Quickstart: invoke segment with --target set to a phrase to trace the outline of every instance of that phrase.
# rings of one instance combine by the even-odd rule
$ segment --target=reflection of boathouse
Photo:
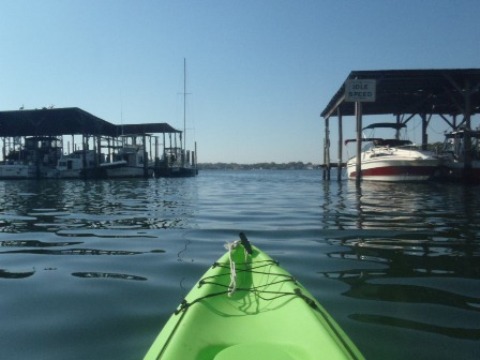
[[[179,175],[178,169],[182,170],[183,176],[194,176],[196,172],[196,160],[194,152],[186,151],[182,143],[182,132],[165,123],[114,125],[78,108],[47,109],[37,110],[0,111],[0,139],[1,149],[0,178],[7,179],[22,178],[96,178],[141,177]]]

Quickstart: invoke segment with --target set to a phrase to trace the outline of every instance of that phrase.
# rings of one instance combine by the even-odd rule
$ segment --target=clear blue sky
[[[240,163],[300,161],[322,163],[323,120],[319,114],[352,70],[454,68],[480,68],[480,0],[377,0],[365,1],[327,0],[167,0],[0,0],[0,110],[14,110],[19,108],[64,107],[76,106],[113,123],[167,122],[179,129],[183,128],[183,59],[187,59],[187,132],[188,147],[193,148],[193,139],[198,142],[199,162],[235,162]],[[345,121],[345,138],[354,133],[354,125]],[[440,133],[447,128],[439,124],[432,130]]]

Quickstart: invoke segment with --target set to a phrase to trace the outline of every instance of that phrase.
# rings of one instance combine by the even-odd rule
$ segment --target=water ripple
[[[392,184],[321,181],[321,174],[316,171],[210,171],[194,179],[164,179],[97,181],[0,181],[0,284],[2,288],[1,307],[0,344],[4,358],[35,358],[40,352],[50,359],[79,358],[141,358],[164,322],[200,276],[224,251],[224,242],[238,239],[238,231],[244,231],[253,242],[277,259],[311,291],[347,332],[369,359],[402,359],[406,358],[441,359],[455,358],[470,359],[479,352],[480,291],[480,200],[477,187],[448,184]],[[115,332],[114,339],[104,336]]]

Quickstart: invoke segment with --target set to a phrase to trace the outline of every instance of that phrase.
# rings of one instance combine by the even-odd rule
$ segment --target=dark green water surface
[[[350,336],[368,359],[480,359],[480,187],[449,184],[379,184],[363,182],[358,188],[354,182],[323,182],[319,171],[204,171],[197,178],[99,181],[0,181],[0,359],[141,359],[170,314],[207,268],[224,253],[224,242],[236,240],[238,231],[244,231],[252,242],[276,259],[312,292]]]

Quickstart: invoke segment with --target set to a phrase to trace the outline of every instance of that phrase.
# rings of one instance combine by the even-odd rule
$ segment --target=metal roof
[[[376,79],[376,102],[362,102],[362,114],[369,115],[392,114],[396,115],[405,114],[432,114],[455,115],[465,113],[466,106],[465,96],[470,92],[470,111],[472,115],[480,112],[480,69],[433,69],[429,70],[389,70],[367,71],[352,71],[346,80],[361,79]],[[355,115],[354,102],[344,102],[345,81],[320,115],[325,118],[337,116],[337,108],[343,116],[350,116]]]
[[[130,124],[118,125],[119,135],[139,135],[155,133],[181,133],[181,131],[177,130],[171,126],[167,123],[148,123],[146,124]]]
[[[0,111],[0,137],[35,136],[49,136],[72,135],[78,134],[116,137],[122,135],[138,135],[150,133],[181,133],[181,131],[175,129],[166,123],[133,124],[121,125],[114,125],[87,112],[77,107],[64,108],[6,111]]]
[[[6,137],[27,136],[55,136],[71,134],[88,134],[93,135],[116,136],[117,130],[116,126],[89,113],[79,108],[75,107],[71,108],[42,109],[34,110],[0,111],[0,136]]]

